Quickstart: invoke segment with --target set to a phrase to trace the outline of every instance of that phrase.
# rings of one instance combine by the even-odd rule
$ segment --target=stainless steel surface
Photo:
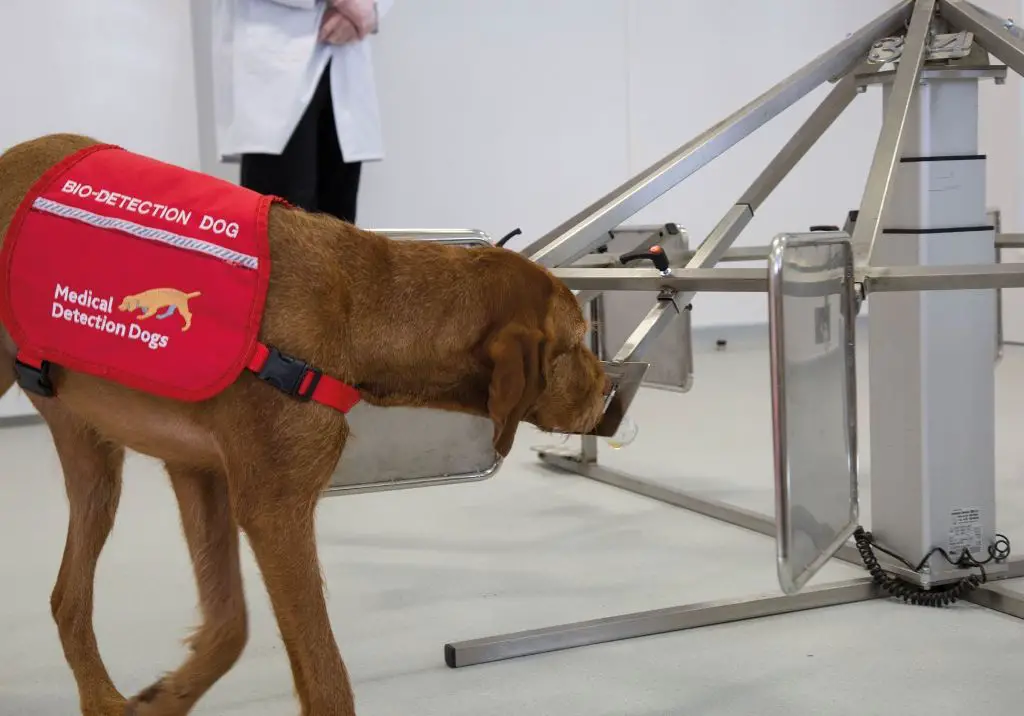
[[[997,364],[1002,359],[1004,351],[1003,310],[1003,289],[996,289],[996,333],[995,360]],[[987,213],[989,222],[994,228],[996,236],[995,247],[995,256],[997,265],[1003,263],[1002,245],[998,244],[1002,229],[1002,215],[1000,209],[989,209]]]
[[[769,336],[777,534],[777,573],[783,593],[797,593],[851,537],[858,525],[857,444],[854,275],[852,250],[848,238],[842,235],[824,238],[811,234],[800,237],[780,235],[773,243],[769,261]],[[802,291],[790,291],[795,279],[800,285],[809,281],[821,283],[823,298],[805,298]]]
[[[949,24],[958,29],[973,32],[978,40],[991,54],[1011,68],[1019,75],[1024,75],[1024,42],[1013,32],[1009,31],[996,21],[993,16],[970,3],[959,0],[940,0],[941,15]]]
[[[794,595],[768,595],[747,599],[715,601],[641,612],[446,644],[444,648],[446,664],[452,669],[536,654],[752,619],[876,599],[881,595],[870,578],[861,578],[808,589]]]
[[[1024,593],[1010,589],[1004,584],[986,584],[965,596],[965,600],[974,604],[1015,617],[1019,619],[1024,619]]]
[[[678,507],[767,536],[775,535],[775,524],[772,517],[712,499],[698,497],[632,476],[600,465],[582,464],[571,455],[550,451],[540,452],[540,458],[547,464],[558,469],[572,472],[599,482]]]
[[[686,264],[687,268],[709,268],[719,261],[753,218],[753,206],[739,202],[731,207],[693,254]],[[692,299],[693,294],[685,298],[688,303]],[[778,182],[784,177],[780,176]]]
[[[997,233],[996,240],[996,248],[1024,248],[1024,233]]]
[[[1006,561],[1007,570],[1001,577],[1001,579],[1015,579],[1024,577],[1024,557],[1014,557]]]
[[[976,4],[968,1],[963,4],[968,5],[990,20],[992,24],[1019,39],[1024,39],[1024,30],[1013,19],[999,16]]]
[[[719,258],[719,263],[730,262],[766,261],[770,250],[770,246],[746,246],[730,248]]]
[[[641,268],[597,269],[557,268],[552,272],[571,288],[616,291],[656,291],[662,289],[674,290],[685,296],[687,291],[763,293],[767,291],[767,272],[761,268],[739,268],[675,269],[670,277],[661,276],[657,270]],[[856,279],[863,284],[865,293],[926,291],[1024,287],[1024,263],[970,265],[866,267],[856,268]],[[809,281],[805,288],[807,296],[817,295],[821,287]]]
[[[607,360],[608,354],[606,342],[606,333],[607,329],[605,307],[605,297],[604,293],[598,293],[590,302],[587,307],[590,323],[590,348],[599,359],[603,361]],[[587,462],[596,462],[598,458],[598,444],[596,435],[581,435],[580,458]]]
[[[651,291],[608,291],[603,294],[603,333],[609,359],[618,354],[620,346],[642,342],[641,352],[626,360],[642,360],[650,365],[644,377],[644,385],[677,392],[686,392],[693,386],[693,371],[691,317],[690,311],[666,312],[660,321],[649,323],[647,319],[662,292],[656,289]],[[648,251],[655,243],[660,246],[671,267],[683,267],[692,255],[689,250],[688,233],[676,224],[671,223],[660,226],[621,227],[609,233],[610,238],[603,253],[583,257],[574,264],[574,268],[585,268],[592,259],[614,257],[616,269],[650,267],[641,260],[624,267],[619,259],[623,254]],[[637,326],[643,326],[644,330],[638,335]]]
[[[912,17],[893,85],[892,93],[868,176],[853,236],[854,246],[867,247],[867,263],[871,265],[881,221],[889,200],[892,183],[899,161],[910,107],[920,78],[930,28],[938,0],[915,0]]]
[[[427,408],[381,407],[360,403],[346,416],[352,432],[325,493],[332,495],[350,494],[484,480],[494,475],[500,466],[500,460],[492,445],[493,424],[486,418]]]
[[[839,81],[772,161],[743,194],[736,204],[745,205],[755,212],[782,181],[840,116],[857,96],[857,81],[853,75],[848,75]]]
[[[574,290],[573,292],[578,302],[581,306],[589,303],[596,297],[600,296],[603,292],[602,290],[589,289],[587,290]]]
[[[747,292],[762,293],[767,290],[767,276],[764,268],[746,268],[674,269],[671,276],[665,277],[652,268],[584,269],[568,267],[552,269],[553,273],[569,287],[575,289],[590,289],[610,291],[658,291],[665,288],[681,292],[689,291],[728,292]]]
[[[502,462],[500,456],[495,456],[491,464],[470,472],[461,467],[459,471],[446,474],[436,474],[412,477],[405,472],[391,480],[380,480],[349,484],[343,482],[345,473],[349,472],[344,465],[339,468],[331,482],[323,492],[324,496],[337,496],[368,493],[477,482],[485,480],[495,475],[498,471]],[[464,463],[467,457],[461,453],[452,457]],[[403,444],[403,451],[408,448]],[[415,464],[422,464],[418,459]]]
[[[709,498],[701,497],[642,479],[595,463],[567,450],[546,449],[538,451],[542,461],[552,467],[573,473],[639,495],[646,497],[770,537],[776,536],[776,523],[772,516],[757,512]],[[863,562],[852,542],[843,546],[836,554],[836,558],[862,568]]]
[[[590,347],[593,353],[601,360],[607,360],[608,354],[606,335],[605,297],[601,294],[597,294],[589,303],[588,308],[590,327]]]
[[[351,431],[345,450],[324,493],[328,495],[344,495],[481,481],[497,473],[502,462],[492,446],[493,426],[487,418],[446,411],[422,408],[390,407],[385,408],[359,403],[347,416]],[[394,239],[426,241],[469,247],[492,245],[486,232],[470,229],[383,229],[376,232]]]
[[[685,311],[685,306],[680,306],[671,292],[666,292],[664,296],[658,299],[647,315],[625,341],[623,345],[613,358],[613,363],[642,360],[648,349],[668,325],[679,317],[681,312]]]
[[[44,420],[38,412],[34,412],[29,414],[21,415],[6,416],[0,417],[0,429],[9,428],[32,426],[43,424]]]
[[[641,209],[805,96],[833,76],[853,66],[857,59],[865,55],[876,39],[901,27],[909,14],[911,0],[904,0],[730,116],[614,190],[530,245],[523,253],[547,267],[565,266],[584,255],[601,242],[606,234]]]
[[[1024,287],[1024,263],[993,264],[929,266],[903,266],[871,268],[857,272],[867,294],[882,292],[950,290]]]
[[[612,437],[618,429],[641,385],[649,364],[640,362],[613,362],[603,361],[604,372],[611,380],[613,387],[606,401],[603,417],[597,426],[588,434],[603,437]]]
[[[926,66],[921,70],[920,82],[926,82],[932,80],[954,80],[991,78],[998,81],[1006,79],[1007,71],[1005,65],[988,65],[984,66],[964,67],[934,67]],[[864,87],[877,84],[883,84],[893,81],[897,72],[893,70],[874,72],[857,76],[857,82],[859,86]]]
[[[422,228],[408,229],[385,229],[370,229],[375,233],[383,235],[393,239],[404,240],[424,240],[439,243],[473,246],[493,245],[493,241],[488,233],[474,229],[426,229]]]

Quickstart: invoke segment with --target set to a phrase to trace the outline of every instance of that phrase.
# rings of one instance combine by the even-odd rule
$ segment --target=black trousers
[[[240,185],[260,193],[276,195],[307,211],[327,213],[351,223],[356,221],[357,198],[361,172],[361,162],[345,163],[337,137],[330,88],[329,65],[322,75],[309,105],[281,154],[242,154]]]

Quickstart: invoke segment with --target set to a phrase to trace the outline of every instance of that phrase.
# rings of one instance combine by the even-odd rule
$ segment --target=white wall
[[[0,23],[0,149],[49,132],[81,132],[163,160],[198,169],[199,165],[192,44],[188,5],[181,2],[143,2],[139,0],[90,0],[81,3],[68,0],[4,0]],[[0,417],[25,414],[33,410],[25,397],[13,390],[0,400]]]
[[[140,2],[136,0],[91,0],[82,3],[69,0],[4,0],[0,30],[0,84],[4,99],[0,127],[0,148],[41,134],[59,131],[81,132],[166,160],[192,167],[198,167],[196,107],[189,6],[181,2]]]

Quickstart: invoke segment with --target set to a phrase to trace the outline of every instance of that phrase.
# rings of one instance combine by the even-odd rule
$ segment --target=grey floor
[[[529,449],[543,440],[533,431],[523,433],[500,475],[485,483],[392,493],[331,498],[320,507],[319,537],[333,623],[355,684],[361,716],[503,716],[810,715],[847,716],[980,712],[998,716],[1020,714],[1024,666],[1024,622],[967,604],[939,611],[879,601],[622,642],[455,670],[444,667],[442,645],[446,642],[638,610],[775,592],[774,541],[574,476],[545,471]],[[77,699],[49,616],[48,597],[63,547],[66,510],[56,459],[43,427],[0,429],[0,715],[22,716],[73,714]],[[641,437],[627,449],[602,453],[606,464],[705,495],[770,513],[772,506],[767,356],[763,348],[697,354],[697,386],[687,395],[645,390],[635,406]],[[182,639],[195,621],[194,589],[171,490],[155,462],[131,458],[118,523],[98,570],[96,621],[101,649],[117,683],[126,693],[139,689],[183,657]],[[196,713],[257,716],[297,713],[287,663],[254,562],[247,550],[244,557],[253,636],[241,661],[202,703]],[[1024,405],[1024,348],[1009,348],[998,370],[1000,528],[1024,550]],[[832,562],[813,581],[819,584],[863,575],[851,566]]]

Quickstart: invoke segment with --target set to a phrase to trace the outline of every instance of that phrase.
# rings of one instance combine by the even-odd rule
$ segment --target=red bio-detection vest
[[[137,390],[182,401],[201,401],[220,393],[247,369],[297,399],[318,401],[346,413],[360,398],[354,389],[258,341],[270,273],[268,216],[271,203],[278,200],[209,176],[140,156],[113,145],[96,145],[76,153],[54,166],[31,188],[10,225],[0,253],[0,316],[19,349],[16,366],[22,388],[43,395],[54,395],[48,372],[51,364],[112,381]]]

